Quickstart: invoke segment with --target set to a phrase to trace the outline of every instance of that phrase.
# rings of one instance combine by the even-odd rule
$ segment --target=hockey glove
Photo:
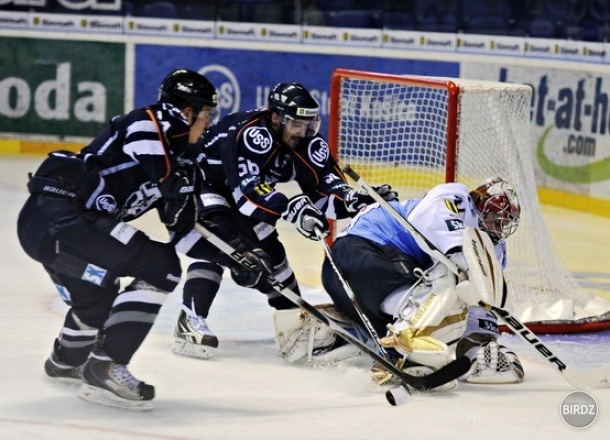
[[[161,210],[161,219],[168,229],[168,230],[177,234],[184,234],[193,229],[197,216],[197,204],[193,182],[185,170],[178,170],[162,182],[159,185],[164,204]]]
[[[238,264],[232,266],[230,270],[232,278],[237,285],[244,287],[258,289],[266,285],[267,276],[272,273],[272,268],[269,257],[261,248],[255,248],[250,251],[242,252],[242,256],[247,260],[250,265],[247,269],[244,265]]]
[[[347,211],[353,214],[370,204],[375,203],[375,200],[362,188],[358,189],[352,189],[347,192],[345,198],[345,204]],[[386,184],[379,186],[374,186],[372,187],[378,195],[382,197],[384,200],[389,201],[396,200],[398,196],[397,192],[392,190],[390,185]]]
[[[324,235],[328,235],[329,224],[324,214],[312,202],[306,195],[299,195],[290,199],[286,209],[282,215],[283,219],[294,224],[299,232],[304,236],[312,240],[319,240],[315,230],[316,228],[323,232]]]

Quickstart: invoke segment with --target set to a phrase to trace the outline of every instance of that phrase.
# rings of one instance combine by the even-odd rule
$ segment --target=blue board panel
[[[145,106],[157,100],[157,86],[166,73],[175,68],[184,67],[204,73],[219,90],[221,110],[222,114],[266,106],[266,99],[271,87],[280,82],[298,82],[304,85],[321,105],[323,119],[322,134],[327,135],[327,119],[329,105],[330,79],[333,71],[338,67],[395,74],[404,74],[459,77],[459,63],[421,60],[385,59],[375,57],[343,56],[328,54],[316,54],[187,47],[152,45],[136,45],[135,54],[135,107]]]

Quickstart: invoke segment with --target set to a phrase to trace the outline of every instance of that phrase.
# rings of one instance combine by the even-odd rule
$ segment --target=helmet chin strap
[[[281,138],[285,129],[286,121],[287,120],[286,115],[275,110],[273,110],[270,115],[269,120],[271,124],[271,128],[273,132],[280,136],[280,138]],[[274,123],[273,120],[273,115],[274,113],[278,115],[280,119],[278,123]],[[275,128],[277,125],[278,129]]]

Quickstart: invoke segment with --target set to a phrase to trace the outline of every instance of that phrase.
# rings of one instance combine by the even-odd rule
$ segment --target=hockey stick
[[[409,386],[417,390],[426,390],[438,387],[466,373],[470,367],[470,361],[466,358],[461,358],[451,363],[452,368],[444,367],[429,375],[420,377],[407,374],[401,370],[359,339],[338,324],[331,320],[316,308],[280,282],[269,272],[266,282],[273,287],[276,291],[307,312],[321,323],[329,327],[341,337],[367,354],[374,360],[380,363],[400,380],[403,388],[410,394]],[[246,268],[251,268],[252,264],[233,247],[199,223],[195,223],[195,230],[208,241],[235,261]]]
[[[491,293],[492,297],[498,298],[502,293],[504,283],[502,270],[493,250],[493,245],[487,234],[477,229],[466,228],[464,235],[463,251],[469,267],[469,281],[478,287],[476,288],[481,292]],[[571,369],[562,361],[546,346],[540,340],[526,325],[522,323],[506,310],[481,301],[479,305],[489,311],[498,318],[505,322],[508,327],[523,340],[530,344],[557,369],[564,379],[576,388],[585,389],[598,388],[607,384],[610,376],[610,366],[602,367],[596,370],[579,372]],[[490,299],[489,303],[498,303]]]
[[[549,362],[554,365],[556,369],[566,381],[576,388],[588,390],[610,386],[610,365],[605,365],[595,369],[587,370],[575,370],[567,365],[562,361],[543,343],[539,339],[526,325],[522,323],[505,309],[485,304],[481,304],[482,307],[488,310],[496,316],[503,320],[513,333],[517,334],[520,338],[531,345]]]
[[[354,308],[365,326],[367,331],[374,341],[378,349],[384,357],[389,360],[388,353],[381,343],[380,338],[369,319],[362,309],[351,287],[336,264],[330,248],[326,242],[323,233],[317,228],[314,229],[320,243],[322,244],[328,260],[334,271],[337,277],[340,281]]]
[[[553,365],[566,381],[576,388],[589,389],[610,386],[610,365],[606,365],[593,370],[585,371],[577,371],[570,368],[556,356],[547,346],[543,344],[529,328],[505,309],[481,302],[480,306],[488,310],[501,320],[516,334],[524,341],[533,346],[540,355]],[[373,188],[364,181],[348,164],[342,171],[368,192],[368,194],[410,232],[419,244],[424,246],[437,260],[444,264],[454,273],[460,277],[461,273],[456,264],[441,252],[389,203],[376,193]],[[495,258],[495,254],[491,253],[486,248],[482,251],[486,253],[488,258]]]

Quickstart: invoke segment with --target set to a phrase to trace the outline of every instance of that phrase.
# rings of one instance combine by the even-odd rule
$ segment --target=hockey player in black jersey
[[[181,265],[173,245],[152,240],[145,233],[126,223],[155,208],[172,236],[191,230],[195,222],[197,181],[193,154],[196,142],[215,116],[217,103],[216,89],[206,78],[193,71],[179,69],[169,73],[160,84],[158,103],[112,118],[108,127],[78,154],[62,151],[52,152],[30,179],[28,186],[30,194],[18,217],[18,234],[22,247],[29,256],[43,265],[69,309],[51,355],[45,363],[45,372],[52,377],[84,380],[78,396],[97,403],[140,410],[151,409],[154,387],[135,378],[127,369],[129,362],[146,337],[168,293],[174,290],[181,278]],[[126,276],[133,279],[127,286],[121,287],[120,280]]]
[[[263,268],[269,267],[278,281],[298,292],[298,285],[275,227],[277,221],[283,219],[294,224],[299,232],[309,239],[317,240],[314,227],[328,231],[328,219],[350,218],[362,207],[374,201],[365,191],[350,188],[331,154],[327,142],[318,132],[320,122],[319,105],[301,84],[280,83],[270,92],[267,108],[230,114],[208,130],[200,141],[201,153],[198,161],[205,174],[199,221],[240,251],[249,251],[248,256],[260,271],[246,271],[234,266],[218,251],[211,250],[195,231],[185,237],[177,246],[179,250],[198,260],[189,265],[183,296],[183,308],[178,319],[172,350],[176,353],[206,359],[218,345],[218,339],[207,326],[206,319],[222,279],[223,267],[231,267],[231,275],[238,284],[260,290],[267,295],[268,303],[277,310],[295,307],[292,303],[264,283]],[[290,199],[276,188],[276,183],[296,181],[302,192]],[[375,190],[389,201],[397,196],[387,184]]]

